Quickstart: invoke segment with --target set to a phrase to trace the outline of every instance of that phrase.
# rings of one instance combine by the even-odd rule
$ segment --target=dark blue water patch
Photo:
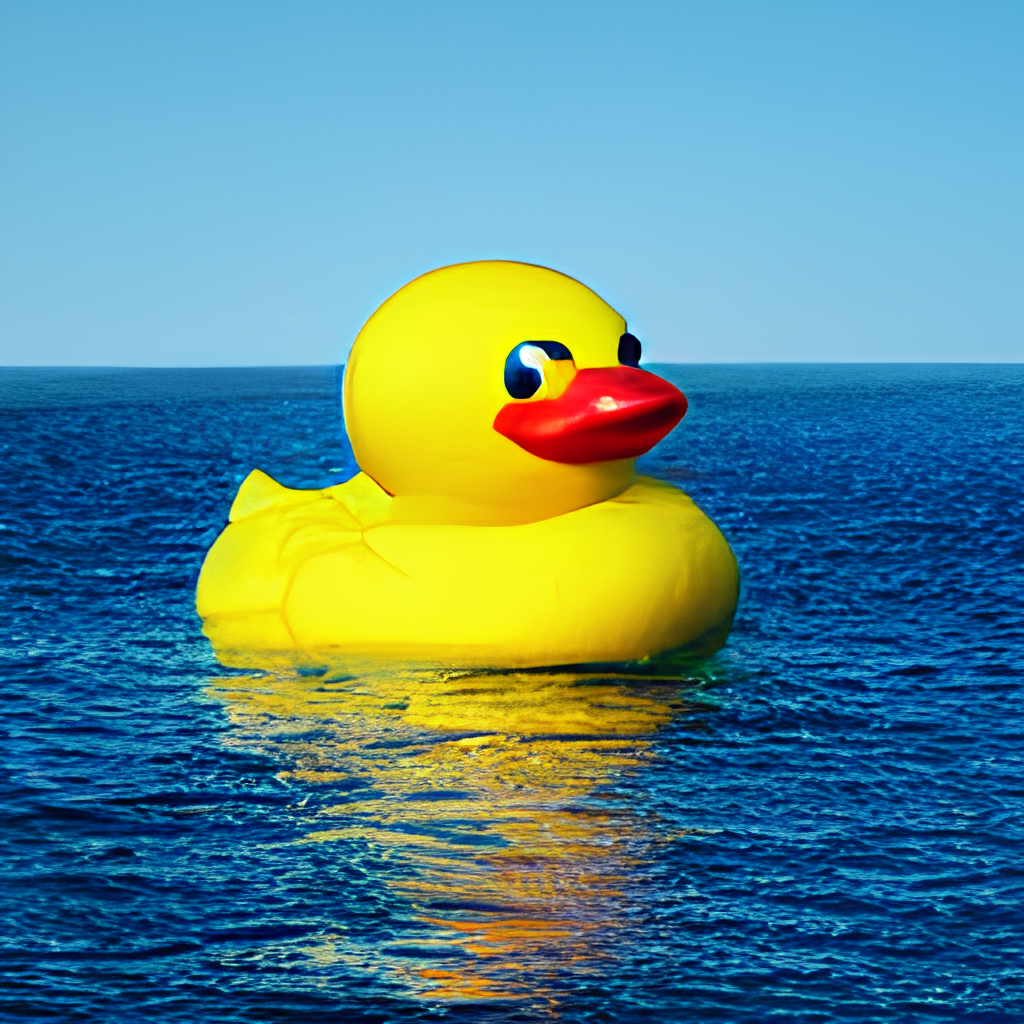
[[[257,465],[290,486],[327,486],[355,471],[341,423],[336,368],[194,371],[0,370],[0,866],[0,1019],[71,1021],[598,1021],[1016,1021],[1024,1019],[1022,668],[1024,630],[1024,368],[1017,366],[659,367],[689,396],[685,423],[642,462],[644,471],[678,482],[724,529],[740,560],[744,588],[733,637],[719,656],[657,679],[608,671],[437,676],[318,664],[289,676],[223,670],[212,657],[192,608],[196,575],[242,478]]]

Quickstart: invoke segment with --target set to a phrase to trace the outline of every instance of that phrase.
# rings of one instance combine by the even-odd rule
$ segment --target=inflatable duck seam
[[[386,555],[375,546],[369,534],[376,532],[378,528],[372,528],[364,532],[363,537],[363,542],[369,550],[386,564],[393,569],[409,579],[413,581],[416,577],[407,571]]]

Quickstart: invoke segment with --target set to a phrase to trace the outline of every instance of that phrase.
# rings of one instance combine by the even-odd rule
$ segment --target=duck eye
[[[506,389],[511,397],[518,399],[524,399],[532,397],[540,387],[544,379],[540,368],[549,360],[572,360],[572,354],[565,345],[552,341],[525,341],[515,346],[506,359],[504,370],[504,381]]]
[[[638,367],[641,356],[641,342],[632,334],[628,332],[622,334],[619,340],[618,351],[618,357],[620,364],[634,367]]]

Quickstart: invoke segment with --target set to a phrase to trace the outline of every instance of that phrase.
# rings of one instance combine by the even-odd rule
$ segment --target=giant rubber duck
[[[346,428],[361,472],[346,483],[320,490],[290,490],[256,469],[244,480],[230,510],[229,523],[206,557],[198,583],[197,607],[217,651],[321,651],[452,666],[510,667],[635,662],[678,648],[710,651],[725,641],[739,593],[736,561],[723,535],[681,490],[635,473],[635,460],[679,423],[687,399],[670,383],[638,366],[642,349],[620,315],[585,285],[551,269],[509,261],[484,261],[444,267],[413,280],[384,303],[359,332],[346,367],[343,395]]]

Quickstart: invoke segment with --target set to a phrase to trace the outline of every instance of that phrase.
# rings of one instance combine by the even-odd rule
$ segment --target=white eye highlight
[[[537,346],[526,344],[519,349],[519,356],[520,360],[524,366],[541,371],[545,362],[550,361],[550,357],[544,350]]]

